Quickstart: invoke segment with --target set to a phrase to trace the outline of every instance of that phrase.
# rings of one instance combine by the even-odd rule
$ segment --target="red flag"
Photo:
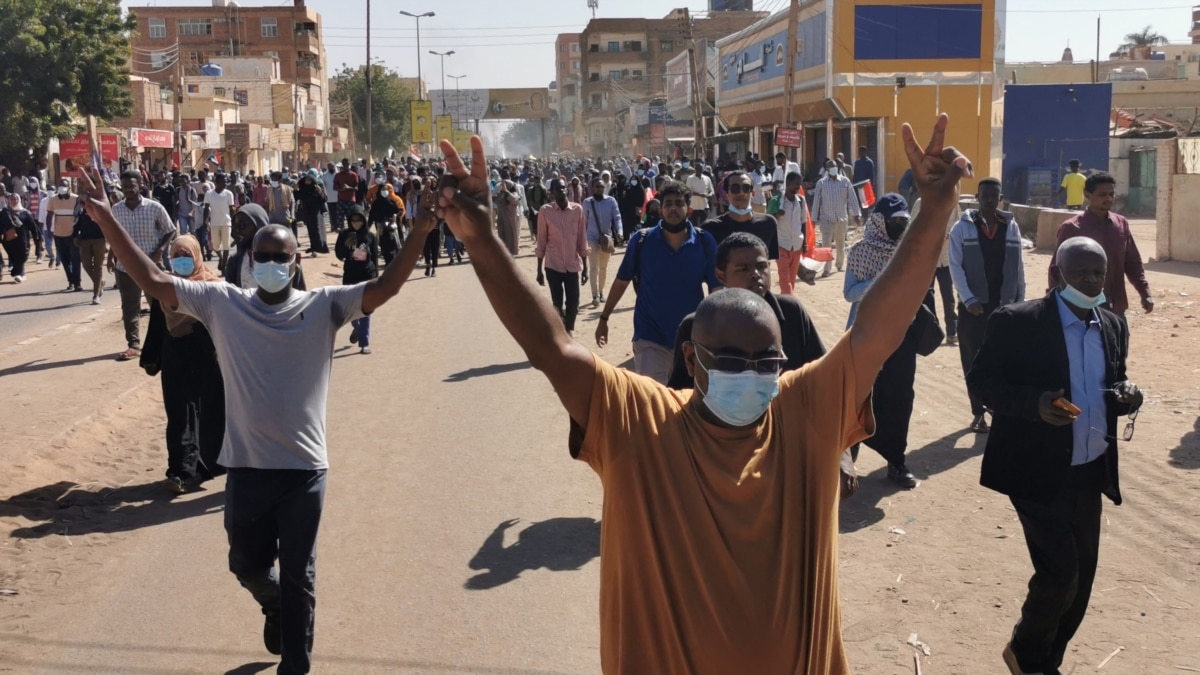
[[[868,180],[854,185],[861,207],[865,209],[872,207],[876,202],[876,198],[871,181]]]

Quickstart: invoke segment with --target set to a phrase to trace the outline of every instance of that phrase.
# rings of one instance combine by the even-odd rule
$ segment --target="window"
[[[576,95],[576,85],[572,83],[573,84],[566,84],[563,91],[564,95],[568,97],[572,97]]]
[[[643,77],[643,70],[632,70],[632,80],[641,80]]]
[[[561,53],[565,52],[565,49],[566,45],[564,44],[559,44],[559,52]]]
[[[572,70],[578,72],[580,69],[580,61],[577,60],[572,62]]]
[[[609,79],[614,80],[621,80],[622,74],[620,70],[610,70],[609,73]]]
[[[571,53],[576,54],[580,53],[580,46],[578,43],[574,43],[572,44],[571,45]]]
[[[607,44],[607,52],[619,52],[621,46],[619,41],[609,41]]]
[[[276,18],[270,17],[266,17],[261,19],[260,18],[261,36],[265,38],[271,38],[278,37],[278,22]]]
[[[188,59],[190,63],[199,63],[200,56],[198,52],[194,51],[190,51],[186,54],[188,54]]]
[[[598,73],[591,73],[589,79],[589,81],[594,82],[598,82],[600,79],[600,74]]]
[[[591,105],[598,108],[601,104],[601,98],[600,94],[592,94],[590,100]]]
[[[593,44],[589,45],[589,52],[594,53],[600,52],[599,51],[599,45],[597,44]]]
[[[279,52],[276,50],[263,50],[263,56],[270,57],[278,59],[279,57]]]
[[[149,38],[161,39],[167,37],[166,30],[166,21],[162,18],[149,18]]]
[[[223,87],[214,87],[214,96],[220,97],[224,97],[226,94],[226,89]]]
[[[203,36],[212,34],[212,23],[210,19],[179,19],[177,24],[179,36]]]
[[[630,44],[630,50],[636,52],[642,52],[642,41],[632,41]]]
[[[674,44],[672,40],[664,40],[660,42],[660,51],[665,52],[672,52],[674,49]]]

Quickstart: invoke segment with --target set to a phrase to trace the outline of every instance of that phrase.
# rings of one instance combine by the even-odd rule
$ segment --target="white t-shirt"
[[[204,195],[203,204],[209,207],[210,215],[210,227],[228,227],[232,225],[232,215],[231,210],[235,205],[235,196],[230,190],[218,191],[214,189],[209,191]]]
[[[691,203],[690,205],[693,210],[702,210],[708,208],[708,195],[713,192],[713,186],[711,181],[706,175],[700,174],[692,174],[686,181],[686,185],[692,192]]]
[[[781,184],[780,190],[784,189],[786,182],[786,173],[800,173],[800,167],[796,162],[790,161],[786,161],[786,167],[777,166],[774,171],[773,180]]]
[[[263,302],[255,292],[220,282],[193,282],[173,277],[180,312],[200,320],[211,334],[221,366],[226,400],[226,431],[218,462],[227,468],[290,469],[310,470],[327,469],[326,412],[334,342],[337,330],[352,320],[364,316],[361,306],[365,284],[327,286],[311,291],[293,291],[287,300],[275,306]]]

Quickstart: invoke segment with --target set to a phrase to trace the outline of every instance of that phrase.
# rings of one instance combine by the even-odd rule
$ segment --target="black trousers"
[[[531,214],[528,218],[529,228],[532,237],[535,241],[537,237],[538,219],[538,213],[536,210],[531,212]]]
[[[1034,571],[1028,585],[1029,590],[1021,611],[1021,618],[1013,632],[1012,649],[1024,672],[1057,672],[1069,643],[1083,620],[1091,594],[1097,566],[1102,500],[1100,489],[1104,476],[1105,462],[1103,455],[1099,460],[1071,468],[1066,482],[1050,502],[1045,503],[1015,498],[1011,499],[1023,528]]]
[[[907,438],[914,402],[914,384],[917,358],[915,337],[911,329],[898,349],[885,362],[876,379],[873,390],[873,405],[876,421],[876,434],[863,442],[876,451],[890,464],[904,464],[907,445]]]
[[[564,273],[545,267],[545,275],[549,285],[553,304],[563,319],[565,328],[569,331],[574,331],[579,308],[580,292],[580,281],[579,273]]]
[[[225,469],[217,464],[225,432],[225,400],[222,375],[211,338],[201,324],[195,324],[194,333],[180,337],[172,337],[164,332],[161,355],[161,380],[164,406],[167,418],[166,439],[168,457],[166,475],[177,477],[187,482],[202,482],[223,474]]]
[[[947,337],[951,338],[957,336],[957,317],[955,311],[956,299],[949,267],[938,267],[935,272],[935,281],[941,298],[944,315],[945,332]]]
[[[985,333],[987,321],[996,306],[985,306],[982,314],[977,316],[970,313],[963,304],[959,302],[958,309],[958,334],[960,357],[964,378],[970,370],[976,355],[981,347]],[[984,413],[984,406],[968,393],[972,414],[979,415]]]
[[[320,213],[306,209],[301,209],[301,218],[305,224],[309,237],[311,250],[317,253],[329,253],[328,247],[324,231],[320,221]]]
[[[692,211],[691,216],[691,221],[694,227],[701,227],[704,222],[708,219],[708,209],[697,209]]]
[[[429,232],[425,241],[423,252],[426,266],[436,269],[440,252],[441,239],[439,229],[435,228]]]

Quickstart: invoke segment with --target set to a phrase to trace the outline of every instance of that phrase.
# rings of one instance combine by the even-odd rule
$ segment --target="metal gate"
[[[1157,201],[1157,149],[1153,147],[1140,147],[1131,149],[1129,157],[1130,167],[1129,193],[1126,216],[1155,218]]]

